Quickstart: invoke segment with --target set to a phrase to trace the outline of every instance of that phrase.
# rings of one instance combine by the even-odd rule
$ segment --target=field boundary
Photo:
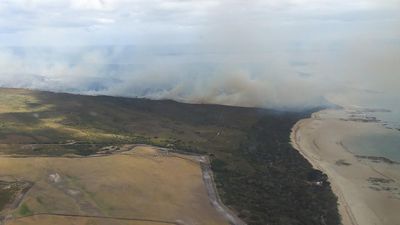
[[[15,220],[32,217],[39,216],[44,216],[63,217],[78,217],[85,218],[104,219],[116,220],[131,221],[150,222],[156,223],[167,224],[180,225],[180,223],[178,222],[160,220],[150,219],[138,218],[118,217],[102,216],[88,215],[72,214],[52,213],[35,213],[30,215],[13,218]]]

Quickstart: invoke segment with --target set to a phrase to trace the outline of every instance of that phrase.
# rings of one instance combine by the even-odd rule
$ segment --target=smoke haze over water
[[[26,1],[1,1],[0,7],[0,86],[19,87],[87,94],[99,94],[160,99],[167,98],[185,102],[208,103],[275,108],[303,108],[325,104],[327,99],[342,104],[360,104],[362,96],[381,103],[383,98],[389,106],[400,94],[400,1],[393,0],[375,1],[370,0],[348,1],[340,0],[333,2],[318,0],[253,1],[249,2],[221,0],[194,1],[162,0],[143,1],[106,0],[66,1]]]

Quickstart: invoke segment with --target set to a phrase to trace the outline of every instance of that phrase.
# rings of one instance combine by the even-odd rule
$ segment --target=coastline
[[[361,157],[349,151],[348,146],[344,145],[342,140],[352,134],[357,134],[374,131],[379,132],[388,129],[376,123],[361,121],[351,121],[335,116],[340,110],[331,110],[323,110],[312,114],[311,118],[299,120],[292,129],[290,137],[292,145],[296,149],[311,163],[314,168],[322,171],[327,174],[333,191],[338,196],[338,207],[342,220],[342,225],[392,225],[400,221],[400,216],[397,211],[400,207],[400,165],[396,163],[390,163],[384,160],[376,160],[380,157]]]

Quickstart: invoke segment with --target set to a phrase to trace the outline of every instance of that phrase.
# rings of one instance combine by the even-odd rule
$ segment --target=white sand
[[[291,138],[293,146],[317,169],[321,170],[327,174],[331,183],[333,190],[338,197],[339,201],[339,210],[342,217],[343,225],[400,225],[400,165],[381,162],[377,163],[370,160],[357,158],[354,154],[350,153],[348,147],[342,144],[345,137],[351,134],[359,134],[373,131],[376,132],[384,132],[388,129],[377,123],[371,123],[339,120],[338,116],[341,112],[338,110],[324,110],[313,114],[312,118],[301,120],[293,127]],[[392,181],[386,183],[379,182],[376,184],[370,183],[369,178],[381,178]],[[337,165],[338,159],[352,165]]]

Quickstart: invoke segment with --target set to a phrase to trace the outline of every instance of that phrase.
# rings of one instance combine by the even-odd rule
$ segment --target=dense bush
[[[232,165],[233,162],[222,159],[215,159],[211,165],[216,175],[219,189],[225,202],[239,212],[239,216],[243,218],[250,225],[336,225],[340,223],[337,207],[337,200],[331,189],[326,177],[322,172],[312,169],[312,166],[289,144],[289,135],[292,127],[297,120],[301,118],[302,114],[266,114],[249,130],[247,136],[237,151],[233,151],[236,157],[243,159],[250,168],[245,169]]]

